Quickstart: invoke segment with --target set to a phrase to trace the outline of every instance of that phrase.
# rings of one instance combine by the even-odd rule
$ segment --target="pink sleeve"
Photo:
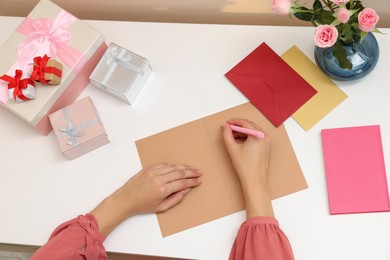
[[[271,217],[253,217],[244,222],[241,226],[233,245],[230,255],[229,260],[270,260],[268,259],[277,260],[293,260],[294,258],[292,250],[288,239],[284,233],[279,227],[279,225],[276,219]]]
[[[36,251],[34,255],[29,259],[33,260],[49,259],[54,260],[65,260],[70,259],[74,260],[81,259],[96,260],[107,259],[106,251],[102,243],[106,238],[100,234],[98,230],[98,226],[94,216],[90,214],[86,214],[85,216],[79,216],[76,218],[64,223],[57,227],[50,237],[48,242]]]

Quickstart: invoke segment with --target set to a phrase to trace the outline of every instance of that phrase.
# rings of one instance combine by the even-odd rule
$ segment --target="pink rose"
[[[338,36],[338,32],[336,28],[332,25],[319,25],[315,30],[315,34],[314,39],[315,45],[322,48],[330,47],[330,46],[334,45],[337,40]]]
[[[350,14],[349,10],[348,10],[345,8],[340,8],[340,9],[337,14],[337,18],[340,22],[345,24],[346,23],[348,22],[350,18]]]
[[[285,15],[289,14],[291,6],[292,5],[291,0],[272,0],[272,11],[277,14],[281,15]]]
[[[379,20],[379,16],[376,13],[374,9],[370,8],[365,8],[365,9],[361,11],[358,15],[358,19],[359,27],[360,30],[366,32],[370,32],[374,30]]]
[[[346,4],[350,1],[348,0],[330,0],[330,1],[339,6],[343,4],[345,5]]]

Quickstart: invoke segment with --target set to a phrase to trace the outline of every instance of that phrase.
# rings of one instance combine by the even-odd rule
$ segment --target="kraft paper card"
[[[390,211],[390,207],[386,174],[380,129],[379,125],[371,126],[349,127],[344,128],[326,129],[322,130],[322,139],[327,183],[330,214],[339,214]]]
[[[265,43],[263,43],[253,51],[229,71],[225,75],[249,100],[257,108],[277,127],[281,124],[318,92]]]
[[[269,172],[269,182],[272,198],[278,198],[307,188],[306,182],[289,139],[284,126],[276,128],[250,102],[200,119],[199,119],[140,140],[135,141],[143,168],[154,163],[165,162],[192,165],[203,170],[202,183],[199,187],[195,188],[188,194],[183,202],[166,212],[157,215],[163,238],[164,237],[190,228],[240,211],[245,209],[241,186],[223,142],[221,124],[229,119],[237,117],[250,119],[262,128],[272,139]]]
[[[281,56],[284,61],[288,64],[301,76],[315,89],[317,90],[317,94],[315,95],[296,111],[292,116],[301,126],[305,130],[307,131],[317,123],[337,106],[347,98],[347,95],[327,76],[303,53],[295,46],[293,46],[283,54]]]

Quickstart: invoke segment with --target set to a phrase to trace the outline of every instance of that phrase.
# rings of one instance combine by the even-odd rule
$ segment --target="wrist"
[[[256,178],[240,178],[241,185],[244,195],[248,195],[248,197],[252,197],[252,195],[250,194],[257,193],[261,193],[261,194],[265,193],[265,194],[269,193],[268,180],[264,175],[264,177],[260,177],[256,176]]]
[[[127,218],[137,214],[136,209],[136,207],[134,201],[133,202],[134,197],[133,195],[127,194],[127,190],[122,188],[120,188],[111,195],[108,198],[118,211],[118,215],[122,216],[123,218]]]
[[[272,204],[271,196],[267,186],[259,187],[254,185],[249,189],[244,189],[244,198],[246,209],[246,213],[247,219],[252,217],[263,216],[274,217],[274,214]]]
[[[116,192],[111,195],[103,200],[97,207],[90,212],[96,219],[98,225],[99,231],[102,235],[107,236],[121,223],[128,218],[134,214],[129,205],[125,205],[126,201],[121,198],[121,195]]]

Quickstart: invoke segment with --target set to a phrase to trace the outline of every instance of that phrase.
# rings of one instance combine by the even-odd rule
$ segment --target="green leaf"
[[[355,1],[354,9],[359,9],[363,10],[364,8],[364,7],[361,1]]]
[[[323,8],[322,4],[320,0],[315,0],[313,4],[313,10],[319,10]]]
[[[346,51],[343,47],[341,43],[338,41],[337,41],[334,46],[333,55],[335,56],[339,63],[339,66],[342,68],[350,70],[352,69],[352,63],[347,59],[347,55]]]
[[[312,13],[302,12],[296,11],[298,12],[294,13],[294,16],[300,20],[306,21],[310,22],[312,19],[313,14]]]
[[[333,12],[325,10],[321,10],[320,12],[316,12],[312,19],[316,20],[318,24],[332,24],[332,21],[333,23],[335,19],[334,14]]]
[[[333,16],[334,15],[322,15],[318,20],[317,18],[318,23],[323,24],[333,24],[331,23],[335,20]]]
[[[362,42],[367,35],[369,33],[362,31],[361,30],[360,38],[360,42]]]
[[[387,34],[382,32],[376,28],[371,32],[383,34]]]
[[[341,23],[338,19],[334,19],[334,21],[330,24],[336,27],[337,26],[341,24]]]
[[[299,6],[294,9],[299,10],[300,10],[304,12],[306,12],[311,11],[309,12],[313,11],[303,6]]]
[[[352,16],[359,11],[356,9],[353,10],[348,10],[350,14],[350,16]]]

